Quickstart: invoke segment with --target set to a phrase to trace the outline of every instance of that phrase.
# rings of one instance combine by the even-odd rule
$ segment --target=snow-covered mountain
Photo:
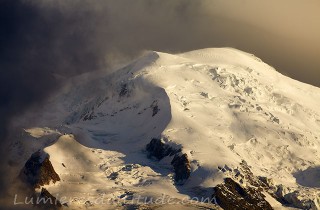
[[[94,72],[73,78],[43,105],[20,116],[13,122],[13,127],[21,131],[16,141],[10,147],[14,168],[21,170],[31,155],[40,149],[49,154],[52,165],[61,180],[44,186],[53,196],[66,196],[68,208],[84,208],[101,209],[142,205],[145,202],[135,203],[138,199],[152,203],[153,207],[169,209],[167,205],[156,205],[153,201],[157,198],[171,198],[176,202],[171,208],[197,209],[202,208],[219,208],[217,204],[226,209],[232,209],[231,201],[225,200],[223,189],[239,200],[249,200],[240,193],[236,197],[230,187],[238,185],[249,193],[256,189],[255,196],[261,197],[259,205],[250,209],[258,209],[262,201],[276,209],[282,209],[286,205],[291,207],[320,209],[320,110],[320,89],[294,80],[283,75],[253,55],[229,48],[199,50],[175,55],[157,52],[149,52],[129,65],[110,74],[102,72]],[[107,204],[98,203],[96,199],[104,200]],[[200,202],[206,198],[210,198],[210,202]],[[172,163],[174,158],[178,158],[176,164]]]

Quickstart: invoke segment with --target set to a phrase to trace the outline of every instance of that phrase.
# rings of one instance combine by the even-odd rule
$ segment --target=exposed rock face
[[[273,192],[276,189],[273,184],[271,179],[269,179],[266,177],[261,177],[255,176],[252,172],[250,168],[251,168],[247,163],[247,162],[243,160],[240,164],[239,167],[233,169],[226,165],[223,167],[218,167],[219,170],[224,173],[225,176],[231,178],[237,182],[241,184],[246,183],[246,184],[258,189],[261,191]]]
[[[245,161],[242,161],[239,167],[233,169],[226,165],[223,167],[218,167],[219,170],[224,173],[224,175],[235,182],[239,183],[240,185],[246,183],[246,185],[255,190],[259,192],[263,192],[267,193],[283,205],[296,208],[303,209],[319,209],[320,201],[319,197],[320,193],[316,190],[310,189],[304,189],[304,191],[298,191],[289,187],[287,187],[281,184],[277,186],[273,181],[273,180],[266,177],[257,176],[252,173],[251,168]],[[307,191],[309,193],[302,193]]]
[[[253,174],[249,166],[246,161],[243,160],[240,164],[241,170],[240,175],[241,173],[243,180],[241,180],[247,182],[251,185],[257,188],[259,188],[259,190],[267,190],[272,187],[272,180],[267,178],[268,177],[258,177]]]
[[[177,149],[173,147],[168,145],[163,141],[160,139],[153,138],[149,144],[147,144],[146,149],[148,152],[148,156],[151,157],[153,156],[159,160],[163,159],[164,157],[169,156],[175,155],[171,162],[172,167],[173,166],[175,174],[174,178],[177,184],[182,184],[189,178],[191,171],[191,167],[188,158],[187,154],[181,154],[181,148]]]
[[[148,156],[150,157],[152,156],[160,160],[166,156],[171,156],[181,151],[181,149],[175,149],[166,144],[165,143],[165,142],[160,139],[153,138],[149,144],[147,144],[146,149],[148,152]]]
[[[183,184],[185,180],[186,180],[190,177],[191,169],[190,162],[189,162],[187,154],[184,154],[180,155],[176,154],[171,162],[171,164],[174,168],[175,174],[175,181],[179,184]]]
[[[62,209],[62,205],[59,200],[48,192],[45,188],[42,188],[41,192],[39,196],[38,201],[36,206],[43,208],[47,210],[47,209],[54,210],[58,209]]]
[[[319,191],[315,189],[305,189],[308,193],[290,188],[282,185],[278,185],[277,187],[276,185],[276,191],[274,194],[276,199],[282,203],[287,205],[290,206],[301,209],[310,209],[314,210],[319,209],[320,203],[320,199],[319,195],[320,195]],[[310,196],[311,193],[314,196]]]
[[[120,97],[121,95],[121,97],[126,95],[128,92],[128,85],[127,84],[123,84],[121,85],[121,89],[119,95]]]
[[[251,172],[250,168],[244,160],[240,165],[242,170],[243,177],[246,182],[260,190],[268,193],[279,202],[284,205],[289,206],[296,208],[303,209],[319,209],[319,204],[320,200],[316,198],[313,199],[303,193],[300,192],[287,187],[281,184],[279,185],[275,185],[272,180],[265,177],[257,177]]]
[[[31,156],[26,163],[24,167],[21,171],[19,177],[24,181],[29,184],[34,188],[38,188],[43,185],[48,184],[52,181],[54,184],[56,181],[60,181],[60,177],[58,175],[55,171],[49,159],[49,155],[43,152],[39,151],[31,155]]]
[[[158,103],[156,99],[151,105],[150,107],[152,110],[152,117],[154,117],[160,110],[158,106]]]
[[[152,113],[153,111],[152,116],[153,118],[160,110],[158,107],[158,105],[156,105],[152,107]]]
[[[261,191],[255,188],[251,187],[244,187],[239,184],[230,178],[226,178],[223,184],[220,184],[214,187],[214,193],[213,197],[215,198],[216,203],[226,210],[233,210],[237,209],[250,210],[260,210],[262,209],[267,210],[271,210],[273,209],[269,203],[265,200],[265,196],[261,192]]]

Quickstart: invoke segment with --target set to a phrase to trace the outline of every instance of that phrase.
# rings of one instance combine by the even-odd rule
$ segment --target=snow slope
[[[242,160],[246,161],[255,175],[271,178],[277,183],[308,193],[304,195],[311,199],[315,199],[319,196],[320,178],[320,89],[294,80],[283,75],[253,55],[229,48],[213,48],[194,51],[175,55],[157,52],[149,52],[131,64],[111,74],[101,72],[82,75],[72,79],[42,107],[30,111],[15,121],[14,126],[18,129],[26,129],[11,148],[17,168],[22,168],[21,159],[25,160],[34,152],[42,148],[48,153],[55,169],[61,178],[61,182],[46,187],[51,193],[69,197],[68,205],[76,207],[84,205],[99,209],[99,205],[93,205],[95,198],[106,198],[113,201],[112,206],[130,202],[132,197],[155,198],[167,195],[178,200],[211,196],[211,188],[222,182],[226,175],[218,167],[237,168]],[[158,162],[147,158],[145,147],[153,137],[163,137],[168,144],[180,145],[191,162],[191,176],[183,186],[175,186],[169,157]]]

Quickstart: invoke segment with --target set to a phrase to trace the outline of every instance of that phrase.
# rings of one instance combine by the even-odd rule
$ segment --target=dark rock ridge
[[[242,161],[238,167],[233,169],[226,165],[223,167],[217,167],[222,173],[223,171],[224,176],[228,177],[245,189],[254,189],[254,191],[247,190],[248,193],[252,192],[256,193],[261,192],[267,193],[283,205],[285,206],[292,207],[300,209],[317,209],[317,201],[318,200],[306,197],[297,190],[283,185],[282,184],[278,185],[274,184],[272,179],[265,177],[257,176],[252,173],[251,168],[245,161]],[[222,191],[221,185],[225,185],[225,189],[231,186],[224,183],[215,187],[219,186],[218,190]],[[222,200],[226,203],[232,203],[232,199],[227,201],[227,197]],[[245,188],[241,186],[244,182],[247,187]],[[228,189],[229,192],[233,191]]]
[[[31,155],[31,156],[25,164],[24,168],[21,171],[19,176],[22,180],[23,181],[30,185],[34,188],[38,188],[43,185],[50,184],[51,180],[54,183],[58,181],[60,181],[60,177],[58,175],[55,171],[50,161],[49,156],[48,154],[42,151],[38,151]]]
[[[266,192],[279,202],[285,206],[288,206],[301,209],[316,209],[315,206],[316,206],[315,201],[309,198],[303,199],[301,195],[295,190],[293,190],[281,184],[280,185],[276,185],[274,184],[272,179],[266,177],[256,176],[251,172],[250,168],[245,161],[242,161],[241,165],[240,163],[241,169],[241,173],[245,181],[252,186],[260,190],[260,191],[264,191]]]
[[[223,183],[218,185],[214,188],[214,192],[213,196],[216,203],[226,210],[241,210],[239,209],[248,210],[271,210],[273,209],[269,203],[265,199],[265,197],[260,190],[252,187],[244,187],[232,179],[230,178],[226,178]]]
[[[129,91],[128,86],[127,84],[123,84],[122,83],[121,88],[119,95],[121,97],[125,96],[128,92]]]
[[[254,187],[258,188],[260,190],[268,190],[271,186],[272,180],[267,178],[268,177],[259,177],[254,175],[251,170],[249,165],[248,165],[246,161],[242,160],[241,164],[240,162],[241,171],[241,173],[239,169],[239,172],[241,179],[240,181],[243,182],[243,181],[247,182]]]
[[[176,183],[181,184],[182,184],[189,178],[191,173],[191,169],[190,162],[189,162],[187,154],[186,153],[181,155],[177,154],[176,154],[171,162],[171,164],[174,168],[175,174],[175,179]]]
[[[174,178],[177,184],[182,184],[190,177],[191,171],[190,160],[189,162],[187,154],[182,154],[181,152],[181,148],[176,148],[167,144],[163,140],[159,139],[153,138],[149,144],[147,144],[146,149],[148,153],[148,157],[154,157],[158,160],[160,160],[167,156],[171,156],[175,155],[171,162],[172,167],[173,166],[175,174]]]
[[[148,157],[154,157],[160,160],[167,156],[171,156],[181,152],[181,148],[177,149],[174,148],[166,144],[163,140],[154,138],[149,142],[151,143],[147,144],[146,149],[148,153]]]
[[[158,103],[156,99],[155,102],[154,100],[150,107],[152,110],[152,117],[154,117],[160,110],[157,103]]]
[[[50,193],[49,192],[49,191],[42,187],[40,195],[38,197],[36,204],[36,206],[47,210],[51,210],[62,209],[62,205],[60,201]]]

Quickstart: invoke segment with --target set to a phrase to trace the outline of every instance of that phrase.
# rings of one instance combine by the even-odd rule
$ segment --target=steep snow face
[[[148,196],[166,194],[178,198],[195,195],[191,191],[197,187],[211,188],[222,182],[224,175],[217,167],[226,165],[230,168],[236,168],[243,159],[247,162],[254,174],[272,178],[277,183],[298,187],[298,185],[309,187],[320,187],[318,168],[320,164],[320,89],[291,79],[281,74],[254,56],[234,49],[222,48],[220,49],[206,49],[175,55],[156,52],[151,52],[129,65],[111,74],[95,73],[74,78],[57,94],[49,100],[45,107],[28,113],[15,126],[23,128],[33,137],[24,137],[11,147],[15,152],[25,158],[38,149],[51,145],[46,151],[54,161],[52,162],[63,181],[58,185],[51,186],[53,191],[63,194],[63,190],[73,188],[67,193],[76,192],[86,193],[83,189],[90,189],[90,197],[113,193],[112,199],[126,199],[135,193]],[[152,138],[162,137],[170,144],[180,145],[189,158],[192,170],[189,180],[181,187],[174,186],[170,166],[165,159],[159,162],[147,159],[143,150]],[[63,133],[75,135],[70,137],[62,136],[57,142],[52,141],[52,137]],[[85,183],[86,187],[81,190],[75,183]],[[84,175],[91,173],[90,178],[84,180]],[[36,118],[30,125],[29,118]],[[85,159],[78,158],[81,153]],[[105,183],[105,187],[97,189]],[[308,176],[308,170],[313,174]]]

